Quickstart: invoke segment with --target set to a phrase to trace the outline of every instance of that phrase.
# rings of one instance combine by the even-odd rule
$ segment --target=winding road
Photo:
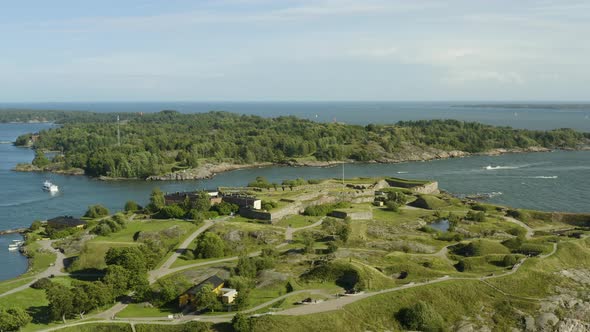
[[[39,279],[48,277],[53,276],[65,276],[69,274],[62,272],[64,265],[65,255],[61,251],[57,250],[52,247],[53,240],[39,240],[38,242],[41,246],[41,248],[47,251],[52,252],[56,254],[56,259],[54,264],[50,266],[44,271],[36,275],[31,281],[26,284],[14,288],[4,293],[0,294],[0,298],[5,296],[19,292],[24,290],[28,288]]]

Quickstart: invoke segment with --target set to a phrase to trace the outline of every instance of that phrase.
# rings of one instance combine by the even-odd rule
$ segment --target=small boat
[[[54,193],[59,191],[59,187],[56,185],[47,180],[46,180],[43,185],[42,189],[45,191],[49,192]]]

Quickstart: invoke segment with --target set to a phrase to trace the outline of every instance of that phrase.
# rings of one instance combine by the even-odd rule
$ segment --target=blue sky
[[[587,100],[590,80],[590,1],[495,1],[301,0],[258,0],[62,1],[12,1],[0,0],[0,102],[69,101],[284,100]]]

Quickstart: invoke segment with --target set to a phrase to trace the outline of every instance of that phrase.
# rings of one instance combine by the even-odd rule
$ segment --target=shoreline
[[[135,178],[117,178],[105,176],[91,177],[102,181],[184,181],[210,179],[219,174],[237,170],[277,166],[294,167],[332,167],[343,164],[396,164],[400,163],[439,160],[477,156],[498,156],[508,154],[533,153],[559,151],[590,151],[590,146],[582,146],[578,148],[564,148],[554,149],[535,146],[527,148],[515,148],[511,149],[499,148],[483,152],[472,153],[458,150],[446,151],[433,148],[418,148],[414,150],[397,152],[394,158],[383,158],[367,161],[342,160],[336,161],[298,161],[294,160],[282,162],[264,162],[249,164],[222,163],[216,164],[208,163],[196,168],[150,176],[145,179]],[[18,172],[34,172],[67,175],[86,176],[83,169],[57,170],[49,166],[43,169],[28,163],[26,164],[18,164],[11,170]]]

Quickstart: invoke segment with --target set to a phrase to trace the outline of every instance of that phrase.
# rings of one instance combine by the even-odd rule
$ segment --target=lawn
[[[308,226],[318,221],[322,218],[318,216],[292,215],[282,219],[278,222],[274,224],[275,226],[286,227],[290,226],[294,228],[298,228]]]
[[[135,221],[131,221],[126,224],[126,228],[116,233],[111,234],[108,236],[97,236],[89,242],[119,242],[134,243],[134,235],[138,232],[155,232],[164,230],[171,227],[178,226],[184,231],[184,237],[189,235],[199,227],[189,222],[180,220],[149,220],[143,221],[137,220]]]
[[[179,311],[175,309],[167,307],[158,308],[156,307],[147,307],[142,304],[134,303],[130,304],[116,315],[119,318],[142,317],[167,317],[168,315],[178,313]]]
[[[28,277],[20,278],[22,277],[18,277],[15,279],[9,280],[1,282],[0,285],[0,294],[2,294],[14,288],[21,286],[30,282],[35,278],[33,277]],[[0,301],[2,301],[2,298],[0,298]]]

